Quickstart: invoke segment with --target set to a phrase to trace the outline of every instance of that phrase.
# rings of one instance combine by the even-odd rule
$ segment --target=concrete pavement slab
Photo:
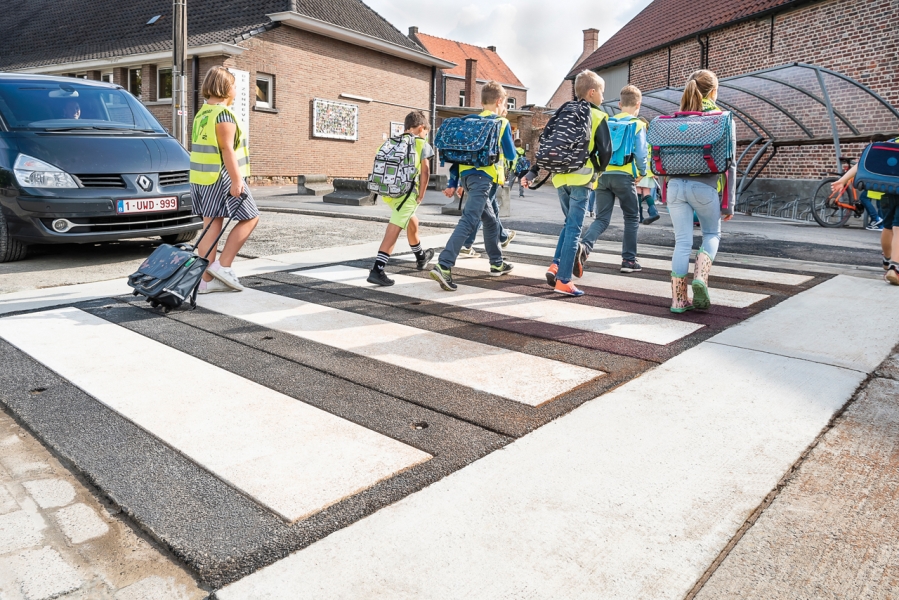
[[[75,491],[73,487],[69,482],[59,479],[42,479],[32,481],[24,482],[23,486],[34,501],[42,508],[53,508],[65,506],[71,503],[75,498]]]
[[[37,511],[22,509],[0,516],[0,555],[37,545],[43,538],[43,533],[47,524]]]
[[[54,517],[61,531],[72,544],[80,544],[93,539],[101,537],[109,532],[109,527],[99,515],[90,507],[82,503],[77,503],[56,511]]]
[[[704,343],[433,485],[281,561],[217,592],[218,599],[319,597],[324,598],[548,598],[681,598],[748,516],[865,377],[855,371],[726,346]]]
[[[899,433],[899,380],[875,379],[869,383],[812,450],[774,500],[725,558],[696,596],[696,600],[879,599],[895,598],[899,589],[899,519],[899,487],[896,476]]]
[[[297,275],[395,294],[513,317],[660,345],[668,344],[699,330],[702,325],[614,310],[582,305],[460,285],[456,292],[445,292],[433,281],[402,275],[394,275],[396,285],[386,288],[366,283],[367,271],[355,267],[335,266],[296,272]]]
[[[709,342],[751,349],[853,369],[866,374],[872,371],[884,360],[899,338],[895,327],[885,327],[881,319],[876,317],[861,318],[857,307],[884,307],[899,302],[895,288],[883,282],[840,275],[803,293],[788,299],[770,310],[755,316],[709,339]]]
[[[49,547],[44,547],[39,549],[24,551],[11,558],[11,565],[22,592],[27,600],[50,600],[78,589],[82,586],[83,582],[76,569],[65,561],[57,551]]]
[[[320,510],[401,471],[430,459],[431,455],[293,399],[77,309],[67,308],[0,319],[0,335],[101,401],[291,522]],[[122,394],[122,381],[145,381]],[[147,382],[146,365],[160,375]]]
[[[458,339],[419,329],[281,296],[249,289],[239,294],[217,294],[203,297],[199,306],[263,326],[425,374],[533,406],[538,406],[603,374],[597,371],[474,342],[466,343],[463,352]]]

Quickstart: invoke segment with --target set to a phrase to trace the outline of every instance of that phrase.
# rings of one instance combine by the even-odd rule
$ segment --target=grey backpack
[[[383,143],[377,152],[372,170],[368,182],[368,189],[379,195],[394,198],[408,198],[414,191],[419,171],[415,155],[416,149],[415,136],[408,134],[404,134],[398,137],[392,137]]]

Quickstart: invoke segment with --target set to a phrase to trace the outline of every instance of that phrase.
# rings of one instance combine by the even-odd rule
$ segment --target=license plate
[[[161,198],[123,199],[117,201],[117,213],[122,214],[173,211],[178,209],[178,197],[163,197]]]

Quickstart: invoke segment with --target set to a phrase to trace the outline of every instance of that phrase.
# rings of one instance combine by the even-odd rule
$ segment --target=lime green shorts
[[[406,229],[409,222],[419,206],[416,195],[413,191],[404,202],[404,198],[392,198],[382,196],[382,199],[393,209],[389,223],[397,226],[404,230]]]

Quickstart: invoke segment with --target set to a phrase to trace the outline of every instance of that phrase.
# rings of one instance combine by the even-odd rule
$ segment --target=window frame
[[[275,75],[267,73],[257,72],[254,80],[257,91],[259,87],[259,81],[266,81],[268,88],[267,101],[259,101],[258,94],[254,94],[254,107],[265,109],[275,109]]]
[[[171,101],[174,91],[173,67],[157,67],[156,72],[156,101],[160,102]],[[170,95],[166,97],[161,96],[162,84],[161,86],[162,78],[162,72],[169,71],[171,82],[171,86],[172,90]]]
[[[141,100],[142,94],[142,68],[138,67],[138,68],[127,68],[126,78],[127,76],[126,87],[127,91],[139,100]],[[131,76],[132,72],[137,72],[139,80],[138,86],[141,87],[136,95],[135,92],[132,88],[132,78]]]
[[[101,81],[104,82],[110,83],[114,83],[114,73],[113,71],[109,71],[107,72],[102,72],[101,75]],[[108,75],[109,79],[105,79]]]
[[[507,97],[506,108],[509,110],[516,110],[517,101],[516,98],[512,97]]]
[[[466,95],[465,90],[464,88],[460,90],[459,95],[459,106],[461,107],[465,107]]]

